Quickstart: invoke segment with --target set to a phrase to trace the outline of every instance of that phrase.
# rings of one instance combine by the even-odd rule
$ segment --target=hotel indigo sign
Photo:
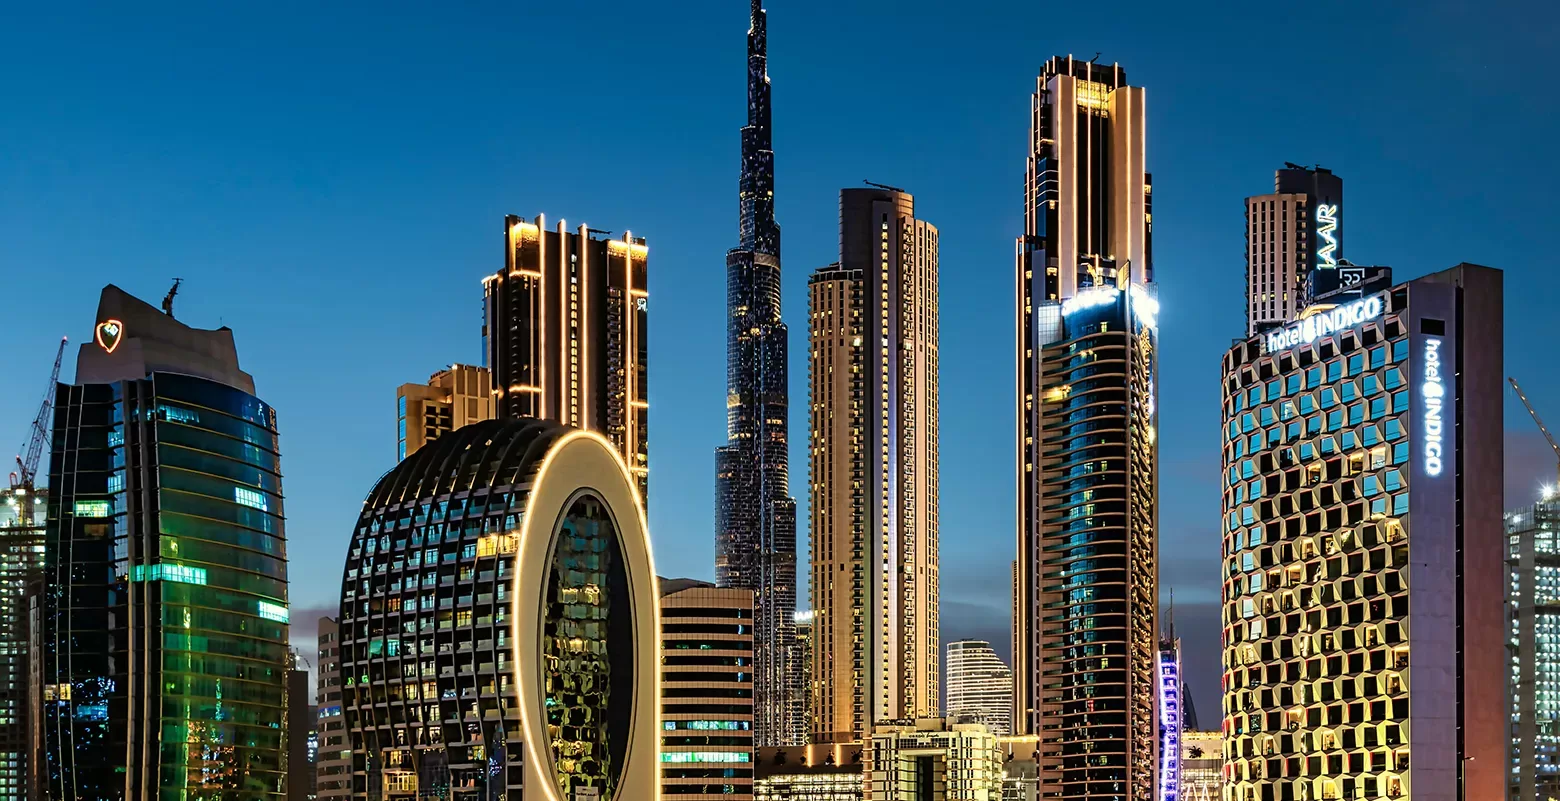
[[[1289,326],[1266,335],[1266,352],[1273,353],[1313,342],[1318,338],[1380,317],[1384,310],[1384,304],[1380,296],[1374,296],[1309,316]]]

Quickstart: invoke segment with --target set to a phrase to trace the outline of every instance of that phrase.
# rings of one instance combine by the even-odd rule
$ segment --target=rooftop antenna
[[[868,186],[885,190],[903,193],[907,191],[901,188],[879,183],[872,182],[872,181],[863,179],[863,183]]]
[[[1093,66],[1101,56],[1102,54],[1101,52],[1097,51],[1094,57],[1090,59],[1088,63]]]
[[[174,317],[173,310],[173,302],[183,280],[182,278],[174,278],[172,286],[162,302],[162,309],[170,318]]]

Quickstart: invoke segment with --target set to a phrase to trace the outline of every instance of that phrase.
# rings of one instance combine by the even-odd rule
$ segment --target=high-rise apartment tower
[[[1251,336],[1294,321],[1307,303],[1309,277],[1317,270],[1335,271],[1310,294],[1321,294],[1341,286],[1336,274],[1343,262],[1343,181],[1329,170],[1288,164],[1275,172],[1273,193],[1245,199],[1247,336]],[[1351,265],[1342,264],[1351,281],[1361,277]]]
[[[1551,488],[1545,499],[1506,515],[1509,640],[1510,740],[1511,746],[1510,799],[1539,799],[1560,798],[1560,695],[1553,688],[1560,687],[1560,504]]]
[[[932,716],[939,709],[938,526],[938,231],[915,216],[913,196],[900,190],[876,187],[843,190],[840,195],[840,262],[817,270],[809,279],[812,562],[815,696],[812,700],[812,736],[817,742],[864,740],[878,722]]]
[[[1430,801],[1503,798],[1507,787],[1506,637],[1504,608],[1502,279],[1499,270],[1464,264],[1343,305],[1313,307],[1288,326],[1239,342],[1224,355],[1222,399],[1223,535],[1223,695],[1226,798],[1396,798]]]
[[[29,660],[32,625],[28,607],[41,587],[46,526],[47,490],[23,487],[0,489],[0,801],[19,801],[29,797],[29,778],[37,767],[29,750],[29,723],[34,720],[30,676],[37,667]]]
[[[1024,231],[1017,244],[1017,562],[1014,579],[1015,733],[1038,736],[1038,786],[1045,797],[1079,799],[1103,796],[1149,801],[1154,790],[1157,721],[1157,311],[1151,255],[1151,183],[1144,166],[1144,89],[1128,85],[1122,68],[1058,57],[1046,62],[1033,96]]]
[[[946,651],[946,669],[947,717],[957,722],[972,722],[984,724],[996,735],[1009,736],[1012,730],[1013,693],[1013,677],[1011,669],[999,658],[987,641],[967,639],[948,643]]]
[[[796,555],[796,504],[788,485],[788,330],[781,318],[780,230],[774,219],[774,160],[771,131],[770,85],[767,70],[767,21],[760,0],[752,0],[747,59],[747,122],[741,132],[739,244],[727,253],[727,444],[716,450],[716,578],[719,586],[749,589],[755,593],[755,737],[760,746],[800,744],[807,734],[796,726],[802,689],[795,669]]]
[[[443,434],[471,423],[495,418],[496,400],[488,368],[457,364],[433,374],[426,384],[404,384],[397,388],[398,445],[396,458],[403,459]]]
[[[512,214],[504,218],[505,268],[483,280],[486,294],[484,338],[498,418],[542,418],[601,433],[612,442],[637,477],[642,497],[648,488],[647,244],[626,231],[621,239],[581,224],[571,233],[562,220],[550,231],[542,214],[530,221]]]
[[[661,594],[661,798],[667,801],[751,801],[754,764],[752,691],[753,635],[753,592],[734,588],[718,588],[709,583],[688,579],[662,579],[659,583]]]
[[[50,799],[248,798],[281,800],[285,795],[285,684],[289,669],[287,563],[276,410],[255,396],[254,380],[240,369],[231,329],[197,330],[110,285],[101,292],[94,338],[79,351],[75,383],[58,385],[53,430],[40,640],[44,790]]]

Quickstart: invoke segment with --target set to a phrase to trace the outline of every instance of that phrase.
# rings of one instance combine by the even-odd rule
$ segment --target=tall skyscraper
[[[1184,729],[1183,708],[1183,686],[1181,678],[1181,644],[1171,627],[1159,642],[1159,677],[1158,700],[1159,724],[1159,767],[1155,801],[1177,801],[1181,782],[1182,738]]]
[[[915,216],[913,196],[894,188],[843,189],[840,195],[840,262],[817,270],[809,279],[810,359],[812,605],[814,617],[816,696],[812,700],[812,737],[821,742],[864,740],[878,722],[936,715],[940,700],[938,588],[938,231]]]
[[[562,220],[550,231],[542,214],[531,221],[511,215],[504,218],[505,268],[484,279],[485,297],[484,342],[499,418],[545,418],[578,428],[597,431],[611,440],[637,477],[641,495],[646,497],[648,485],[647,242],[626,232],[622,238],[581,225],[571,234]]]
[[[1223,668],[1226,798],[1301,797],[1295,785],[1306,785],[1311,798],[1501,799],[1507,788],[1506,622],[1504,613],[1502,276],[1496,269],[1463,264],[1345,305],[1304,310],[1298,322],[1237,343],[1223,356]]]
[[[254,380],[240,369],[231,329],[194,330],[112,285],[102,291],[93,339],[79,350],[75,384],[58,386],[54,417],[41,636],[42,729],[46,792],[51,799],[282,798],[285,793],[285,686],[289,662],[286,546],[276,410],[255,396]]]
[[[288,781],[286,798],[290,801],[312,801],[316,795],[316,767],[310,753],[318,715],[308,669],[298,665],[297,655],[293,653],[287,680],[287,771]]]
[[[948,643],[946,655],[947,717],[958,722],[974,722],[986,725],[995,735],[1006,736],[1012,734],[1013,676],[1011,669],[1001,661],[987,641],[967,639]]]
[[[780,230],[774,219],[774,169],[771,130],[770,86],[767,73],[766,16],[759,0],[753,0],[748,38],[748,118],[741,132],[739,245],[727,253],[727,444],[716,450],[716,578],[719,586],[748,589],[755,592],[755,737],[760,746],[801,744],[806,736],[793,725],[801,691],[795,669],[796,553],[796,504],[788,489],[788,330],[781,318]]]
[[[1078,799],[1103,795],[1149,801],[1154,790],[1157,719],[1157,539],[1158,457],[1156,441],[1157,311],[1151,255],[1151,184],[1144,166],[1144,89],[1128,85],[1122,68],[1058,57],[1046,62],[1032,100],[1031,150],[1026,173],[1025,233],[1017,242],[1017,556],[1014,610],[1015,733],[1038,736],[1040,792],[1047,797]]]
[[[624,801],[652,795],[659,782],[659,683],[656,579],[634,477],[607,438],[536,418],[479,422],[445,435],[384,474],[365,499],[344,564],[339,624],[342,711],[352,764],[352,798],[436,798],[490,801]]]
[[[661,798],[665,801],[751,801],[754,763],[752,694],[753,632],[753,592],[744,589],[718,588],[709,583],[688,579],[662,579],[659,583],[661,594]]]
[[[1506,516],[1509,635],[1510,740],[1511,746],[1510,795],[1512,799],[1560,799],[1560,694],[1551,688],[1560,687],[1560,502],[1551,494],[1533,505],[1515,510]]]
[[[48,490],[17,487],[0,490],[0,801],[21,801],[28,798],[28,778],[33,769],[28,743],[33,710],[30,695],[30,674],[34,667],[29,658],[31,627],[28,611],[30,596],[41,589]]]
[[[397,388],[398,445],[396,458],[403,459],[443,434],[471,423],[495,418],[496,399],[489,369],[482,367],[456,364],[432,375],[426,384],[404,384]]]
[[[1292,323],[1307,304],[1308,281],[1315,270],[1332,271],[1311,294],[1320,294],[1340,287],[1337,272],[1343,260],[1343,180],[1322,167],[1308,168],[1290,164],[1275,172],[1274,193],[1245,198],[1246,240],[1246,274],[1247,336]],[[1345,264],[1345,273],[1353,268]]]

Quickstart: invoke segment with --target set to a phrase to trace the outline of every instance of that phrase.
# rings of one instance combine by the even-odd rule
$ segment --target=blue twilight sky
[[[648,236],[651,249],[652,530],[663,575],[712,575],[712,449],[724,440],[724,252],[736,241],[737,130],[744,118],[744,0],[565,3],[13,4],[0,15],[0,449],[22,442],[58,336],[89,337],[99,287],[112,281],[155,304],[175,275],[186,279],[176,310],[186,323],[234,328],[243,364],[281,414],[297,639],[337,593],[344,547],[364,493],[394,461],[394,388],[454,361],[480,361],[481,277],[501,264],[501,215],[510,212]],[[786,316],[792,325],[793,485],[805,503],[805,277],[836,257],[837,190],[867,179],[907,187],[942,234],[944,639],[983,635],[1006,651],[1012,527],[1012,270],[1030,95],[1038,68],[1052,54],[1101,55],[1148,89],[1150,166],[1155,180],[1155,258],[1162,294],[1163,582],[1175,588],[1194,692],[1206,722],[1217,717],[1218,471],[1217,374],[1219,354],[1241,330],[1242,197],[1271,190],[1272,170],[1286,160],[1327,165],[1345,178],[1348,258],[1393,265],[1404,279],[1467,260],[1508,269],[1507,366],[1560,423],[1560,383],[1537,341],[1553,339],[1556,162],[1556,7],[1517,0],[1269,3],[1090,3],[770,0],[779,219],[784,231]],[[1508,403],[1511,499],[1524,500],[1551,463],[1516,404]]]

